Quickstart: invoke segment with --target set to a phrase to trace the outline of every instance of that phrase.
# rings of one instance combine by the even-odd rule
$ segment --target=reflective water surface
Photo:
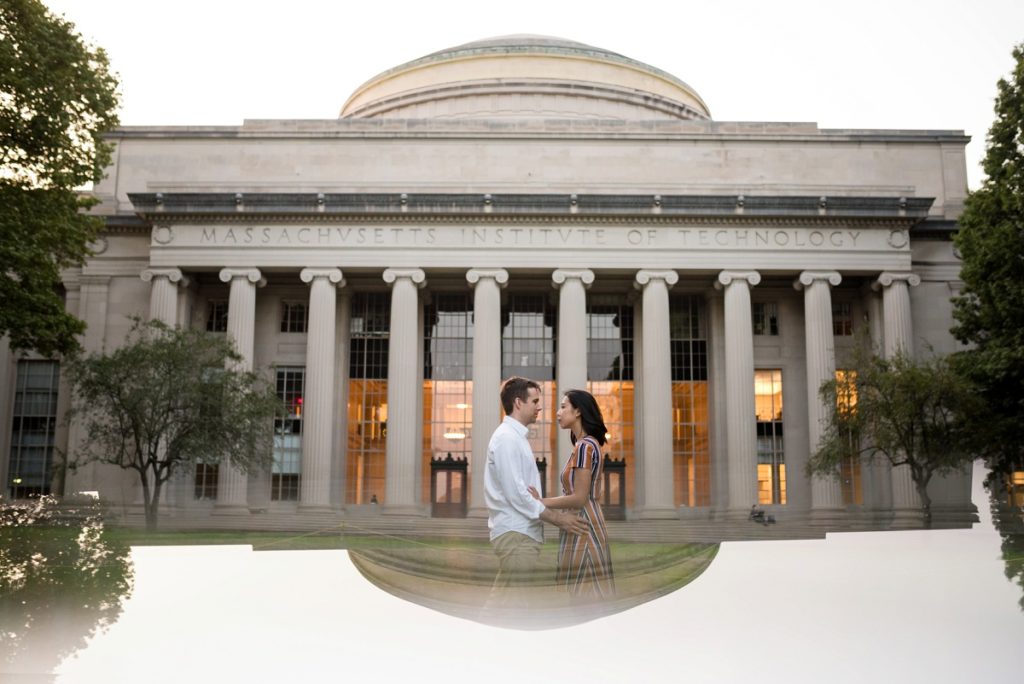
[[[973,496],[981,520],[970,529],[829,534],[826,539],[678,544],[613,544],[618,597],[604,606],[573,606],[564,595],[541,585],[537,594],[543,606],[520,615],[482,611],[495,565],[486,543],[255,534],[245,544],[214,534],[166,534],[159,545],[126,545],[131,531],[104,528],[87,503],[73,523],[40,526],[41,507],[5,514],[0,543],[0,672],[2,681],[117,682],[324,680],[392,681],[401,676],[430,682],[607,681],[890,681],[911,682],[1018,681],[1024,633],[1022,586],[1024,531],[1019,509],[993,508],[980,483],[984,473],[976,467]]]

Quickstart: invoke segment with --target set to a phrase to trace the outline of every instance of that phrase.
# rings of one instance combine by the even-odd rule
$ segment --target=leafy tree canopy
[[[110,160],[111,146],[102,139],[102,134],[117,125],[117,79],[110,71],[104,50],[86,44],[70,22],[51,14],[38,0],[4,0],[0,5],[0,302],[0,335],[8,335],[14,349],[35,349],[47,355],[76,349],[75,335],[84,331],[84,324],[66,312],[57,290],[60,269],[79,264],[89,255],[89,246],[103,225],[100,219],[80,213],[96,202],[77,193],[76,188],[98,180]]]
[[[268,467],[272,457],[273,419],[284,411],[275,389],[261,374],[236,369],[241,358],[227,337],[201,331],[169,327],[157,321],[136,322],[125,345],[116,351],[74,358],[67,364],[68,376],[75,389],[73,411],[80,419],[86,438],[68,466],[74,468],[90,462],[102,462],[137,472],[143,489],[148,528],[155,529],[162,486],[179,470],[190,471],[196,463],[214,464],[227,462],[245,471]]]
[[[960,340],[973,346],[956,360],[960,368],[979,383],[986,406],[975,429],[988,435],[985,455],[990,467],[1003,472],[1024,464],[1024,47],[1024,43],[1013,49],[1015,66],[1009,79],[999,79],[995,106],[996,117],[988,134],[988,145],[983,167],[987,176],[981,188],[968,196],[954,241],[962,256],[961,278],[964,283],[962,295],[955,300],[953,333]]]
[[[885,458],[893,466],[908,466],[927,519],[930,515],[930,500],[926,489],[933,475],[945,473],[972,461],[975,456],[975,438],[970,429],[970,417],[980,411],[975,387],[955,369],[949,356],[916,360],[900,353],[888,360],[860,352],[854,359],[853,368],[842,377],[828,381],[822,385],[820,393],[830,410],[829,424],[808,464],[808,472],[825,474],[837,474],[844,460],[862,456]]]

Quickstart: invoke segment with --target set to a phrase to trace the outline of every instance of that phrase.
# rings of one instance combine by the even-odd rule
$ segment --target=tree
[[[983,164],[986,177],[982,187],[968,196],[954,241],[962,257],[961,279],[964,284],[961,296],[955,299],[953,335],[972,347],[958,356],[957,364],[980,385],[985,406],[977,427],[979,452],[992,470],[1007,474],[1016,466],[1024,467],[1024,43],[1013,48],[1015,66],[1010,79],[999,79],[995,106],[996,118],[989,131],[986,155]]]
[[[870,458],[884,457],[893,467],[907,465],[920,498],[926,522],[931,519],[931,501],[926,489],[933,476],[949,472],[974,460],[973,439],[969,428],[972,416],[978,411],[979,400],[974,386],[955,370],[950,357],[933,357],[923,360],[915,360],[900,353],[888,360],[861,352],[855,358],[852,369],[842,376],[823,383],[819,393],[830,409],[828,425],[808,464],[808,472],[837,475],[844,460],[865,455]]]
[[[101,462],[136,471],[143,490],[147,529],[155,530],[162,486],[178,471],[191,471],[196,463],[216,464],[230,457],[231,464],[246,471],[267,467],[272,458],[273,419],[284,412],[274,387],[257,373],[233,369],[241,358],[228,338],[200,331],[170,327],[157,321],[136,321],[124,346],[114,352],[75,357],[68,364],[68,376],[74,388],[73,413],[80,419],[86,437],[69,468],[73,469],[89,462]]]
[[[117,79],[109,72],[107,56],[102,49],[85,44],[70,22],[51,14],[38,0],[5,0],[0,5],[0,302],[0,335],[7,335],[14,349],[36,349],[45,356],[77,349],[76,335],[84,331],[84,324],[66,312],[58,292],[60,270],[83,262],[104,222],[80,212],[96,204],[94,199],[82,196],[74,189],[99,180],[110,159],[111,147],[101,135],[117,125]]]

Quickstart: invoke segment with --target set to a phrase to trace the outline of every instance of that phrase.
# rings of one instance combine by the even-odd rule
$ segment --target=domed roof
[[[710,119],[710,111],[695,90],[680,79],[664,71],[609,50],[559,38],[534,35],[509,35],[472,42],[439,51],[382,72],[359,87],[340,110],[343,118],[589,118],[631,120],[658,119]]]

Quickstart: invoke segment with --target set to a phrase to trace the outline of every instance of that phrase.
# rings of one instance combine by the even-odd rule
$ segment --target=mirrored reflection
[[[1005,575],[1008,580],[1016,584],[1024,591],[1024,471],[1011,473],[1009,477],[990,477],[987,483],[989,491],[993,525],[1001,538],[1001,552],[1005,567]],[[1024,596],[1018,602],[1024,612]]]
[[[33,499],[0,504],[0,662],[8,673],[48,672],[66,657],[82,648],[90,637],[107,629],[120,617],[124,603],[133,592],[134,574],[128,545],[116,537],[104,524],[101,506],[95,499],[85,497],[58,504],[51,495]]]
[[[607,599],[581,600],[556,583],[557,545],[546,543],[541,552],[540,561],[529,575],[521,578],[519,589],[492,590],[498,570],[498,559],[488,543],[441,544],[397,542],[386,545],[374,545],[348,551],[353,564],[371,583],[398,597],[443,613],[490,625],[521,629],[549,629],[573,625],[624,611],[679,589],[700,576],[714,559],[720,545],[712,543],[671,544],[635,543],[612,545],[615,574],[615,594]]]

